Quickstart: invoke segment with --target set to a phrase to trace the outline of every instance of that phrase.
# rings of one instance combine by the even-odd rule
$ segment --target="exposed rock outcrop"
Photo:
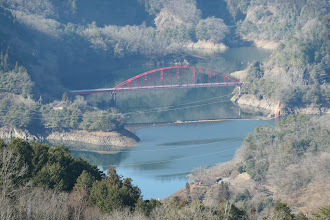
[[[271,117],[275,116],[275,112],[277,108],[278,100],[274,100],[268,99],[264,97],[263,98],[259,98],[251,94],[247,94],[239,95],[237,89],[236,93],[231,99],[231,101],[237,104],[241,107],[244,112],[249,113],[253,113],[260,112],[264,115],[267,115],[267,117]],[[303,106],[296,106],[291,108],[282,104],[280,106],[280,115],[283,116],[290,114],[315,114],[313,115],[321,114],[325,114],[329,113],[328,107],[323,107],[319,105],[314,104]],[[246,79],[248,72],[247,68],[244,70],[231,73],[231,76],[235,77],[243,81]],[[265,76],[266,74],[270,75],[272,74],[274,75],[281,74],[279,68],[275,66],[271,71],[266,71]],[[270,79],[273,76],[269,76]]]
[[[140,139],[136,135],[125,129],[119,131],[113,132],[91,132],[78,130],[74,130],[69,132],[53,132],[48,134],[38,135],[32,135],[29,131],[6,126],[0,128],[0,139],[10,139],[19,138],[23,140],[31,141],[36,140],[43,140],[45,139],[49,141],[54,142],[53,141],[59,144],[66,142],[79,142],[87,144],[98,145],[121,147],[130,147],[136,145]]]
[[[242,36],[242,38],[243,40],[253,42],[253,46],[260,48],[268,49],[272,49],[273,50],[277,48],[280,44],[280,42],[273,41],[269,40],[259,39],[251,38],[246,36]]]
[[[231,99],[232,102],[234,102],[240,106],[243,110],[244,111],[248,113],[261,112],[268,117],[274,117],[278,102],[279,101],[262,98],[264,99],[259,99],[255,96],[251,94],[247,94],[241,95],[235,94]],[[309,105],[302,107],[298,107],[290,108],[283,105],[280,106],[280,115],[284,116],[290,114],[309,114],[313,115],[324,114],[329,114],[329,112],[328,108],[319,106],[320,105],[311,104],[313,105]]]
[[[3,139],[10,139],[19,138],[23,140],[31,141],[40,139],[38,136],[30,134],[27,130],[24,130],[11,127],[5,126],[4,127],[0,127],[0,138]]]
[[[232,76],[239,79],[240,81],[244,81],[246,79],[248,72],[248,70],[246,69],[243,70],[234,72],[230,74]]]
[[[244,111],[252,113],[255,112],[261,112],[268,117],[273,117],[277,106],[277,102],[272,100],[266,99],[259,99],[253,95],[249,94],[240,95],[236,94],[231,99],[231,101],[237,103]]]
[[[64,141],[71,141],[69,142],[75,141],[87,143],[97,145],[109,145],[121,147],[128,147],[136,145],[138,143],[139,139],[137,136],[130,132],[124,129],[118,132],[96,132],[80,131],[74,130],[76,131],[66,132],[54,132],[47,136],[46,138],[47,140]]]
[[[200,40],[196,43],[192,42],[187,44],[186,46],[187,48],[198,49],[203,49],[220,50],[224,50],[228,48],[227,46],[226,46],[222,43],[215,43],[211,41],[201,40]]]

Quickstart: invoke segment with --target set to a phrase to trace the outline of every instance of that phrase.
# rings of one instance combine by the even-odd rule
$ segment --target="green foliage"
[[[54,162],[56,163],[48,163],[44,166],[42,168],[37,174],[34,178],[34,183],[38,186],[46,186],[47,188],[54,189],[60,191],[62,191],[66,189],[66,184],[68,184],[67,179],[64,179],[65,175],[65,168],[58,162]]]
[[[275,206],[273,215],[273,219],[291,220],[295,219],[295,216],[291,213],[291,209],[290,208],[287,204],[282,202],[277,202]]]
[[[141,196],[140,188],[132,185],[132,178],[125,178],[123,181],[122,177],[117,174],[115,168],[111,167],[108,172],[108,176],[99,181],[94,182],[93,186],[90,192],[90,201],[91,205],[94,205],[101,209],[104,213],[109,213],[116,209],[127,207],[134,208],[136,204]]]
[[[227,6],[228,10],[234,19],[236,21],[243,20],[245,19],[245,15],[247,11],[248,7],[250,3],[250,1],[246,0],[226,0],[227,4]]]
[[[144,200],[140,198],[139,198],[136,204],[135,209],[137,211],[144,214],[146,216],[150,216],[151,213],[156,207],[160,207],[162,205],[160,201],[156,200],[157,199]]]
[[[286,117],[281,119],[280,122],[280,126],[285,129],[285,128],[290,126],[291,124],[298,123],[305,123],[309,121],[310,119],[311,121],[311,116],[299,114],[298,115],[294,114],[291,114]]]
[[[330,205],[325,205],[327,206],[324,206],[320,208],[319,208],[317,212],[312,213],[314,217],[313,216],[313,220],[325,220],[330,218]]]
[[[330,132],[328,128],[329,118],[325,116],[319,118],[303,115],[290,115],[280,121],[277,127],[272,127],[268,126],[262,127],[257,127],[253,133],[247,136],[244,140],[242,148],[242,153],[243,161],[239,166],[250,175],[253,180],[262,182],[266,182],[275,186],[281,189],[284,194],[289,195],[306,186],[314,181],[327,177],[329,172],[327,168],[328,163],[326,158],[320,160],[319,156],[328,151],[329,142],[328,137]],[[264,209],[262,204],[258,210]],[[236,199],[241,199],[241,195],[240,197]]]
[[[81,174],[77,179],[75,186],[74,184],[74,189],[83,189],[87,191],[89,193],[92,188],[93,184],[96,180],[94,176],[93,176],[85,170],[81,173]]]
[[[299,212],[295,217],[295,219],[300,220],[309,220],[308,216],[307,218],[306,215],[301,212]]]
[[[17,164],[17,168],[28,167],[26,174],[16,184],[18,186],[25,182],[31,180],[34,185],[62,191],[68,191],[72,190],[77,179],[81,175],[84,170],[89,173],[91,179],[100,180],[102,176],[100,171],[94,166],[88,163],[80,158],[74,159],[69,152],[68,149],[63,146],[59,146],[51,147],[46,144],[42,144],[35,142],[30,143],[18,139],[14,139],[7,145],[3,144],[2,148],[11,149],[16,156],[20,156]]]
[[[250,66],[248,72],[248,77],[254,79],[258,79],[262,78],[264,74],[264,70],[262,66],[262,63],[258,61],[254,61]]]
[[[277,82],[273,82],[263,77],[265,72],[264,68],[263,63],[259,62],[260,61],[255,61],[249,66],[248,70],[248,74],[246,79],[241,89],[241,93],[246,94],[252,94],[256,96],[256,97],[260,99],[265,98],[271,98],[276,97],[276,91],[278,88],[278,84]]]
[[[224,23],[222,19],[217,18],[213,17],[210,17],[203,20],[200,20],[197,26],[196,27],[196,38],[200,40],[207,40],[211,41],[215,43],[219,43],[223,41],[223,40],[229,32],[228,28],[227,27]]]
[[[25,178],[31,178],[31,175],[33,170],[31,169],[33,166],[32,160],[33,154],[33,149],[30,144],[26,141],[21,140],[17,138],[15,139],[13,139],[7,146],[7,148],[13,150],[14,155],[18,156],[19,155],[20,155],[20,159],[18,162],[17,166],[20,168],[22,168],[24,166],[28,166],[28,172]]]
[[[226,219],[231,220],[240,219],[244,219],[247,217],[245,211],[239,208],[225,200],[221,200],[217,208],[217,214],[220,220],[221,219]]]
[[[181,24],[169,29],[164,29],[159,32],[159,34],[160,38],[168,41],[173,43],[178,42],[182,44],[183,44],[190,41],[194,41],[196,37],[194,25],[189,25]]]
[[[4,141],[5,140],[0,139],[0,149],[4,148],[6,145]]]
[[[48,105],[42,106],[41,110],[43,123],[45,127],[56,130],[60,130],[81,129],[89,131],[108,131],[119,130],[123,128],[124,118],[117,109],[113,108],[103,111],[96,108],[93,108],[87,104],[83,97],[79,96],[72,102],[64,95],[65,101],[59,102],[55,102]]]
[[[322,104],[327,105],[328,101],[330,97],[330,94],[325,92],[327,90],[321,88],[319,85],[310,85],[312,86],[307,86],[293,87],[285,89],[281,98],[283,104],[284,103],[290,107],[297,106],[301,106],[314,103],[317,104]]]
[[[32,162],[32,167],[34,167],[33,171],[32,172],[32,176],[36,176],[39,171],[47,164],[49,156],[48,152],[49,148],[49,145],[45,144],[41,144],[37,142],[31,142],[30,144],[33,149],[34,155],[33,153]]]
[[[48,148],[47,157],[47,162],[43,165],[41,169],[36,171],[36,176],[32,179],[36,185],[45,186],[51,189],[56,189],[62,191],[67,191],[71,190],[76,182],[76,180],[81,174],[85,170],[89,171],[96,179],[100,179],[100,174],[96,167],[91,165],[79,158],[75,159],[71,156],[67,148],[63,146],[57,146],[55,147]],[[41,146],[42,149],[45,146]]]
[[[37,105],[32,102],[28,105],[23,102],[20,101],[19,98],[13,95],[13,96],[6,97],[2,99],[0,99],[0,126],[3,126],[8,125],[13,127],[22,128],[27,128],[38,127],[39,121],[35,118],[35,114],[39,113],[38,112],[38,105]],[[31,101],[30,99],[28,102]]]
[[[197,24],[200,19],[201,13],[201,12],[197,7],[196,0],[165,0],[164,3],[164,8],[169,11],[174,15],[176,16],[185,23],[188,24]]]
[[[91,131],[95,131],[99,130],[104,131],[112,131],[116,129],[118,129],[122,127],[122,117],[117,110],[113,109],[110,109],[106,111],[90,112],[88,112],[83,115],[83,119],[79,127],[84,130]]]
[[[248,172],[251,176],[252,179],[256,181],[261,181],[265,176],[268,170],[268,163],[266,162],[260,162],[252,160],[253,161],[250,161],[246,162],[245,167],[246,172]]]
[[[235,203],[239,201],[242,201],[247,200],[251,198],[251,196],[248,190],[246,188],[243,193],[238,193],[236,196],[234,200],[234,204]]]
[[[297,1],[269,1],[259,0],[253,2],[248,6],[249,15],[243,22],[239,22],[239,32],[250,37],[251,39],[270,40],[282,42],[265,64],[251,65],[249,69],[249,74],[242,87],[242,92],[255,95],[258,99],[267,98],[274,100],[280,100],[286,107],[289,111],[295,107],[302,107],[312,104],[316,104],[327,107],[330,99],[330,95],[327,88],[329,81],[329,50],[330,48],[328,43],[329,15],[326,10],[327,6],[325,1],[313,1],[309,0]],[[246,1],[227,1],[229,9],[233,5],[237,6]]]
[[[30,98],[26,99],[13,94],[0,94],[0,126],[5,126],[28,129],[31,131],[39,131],[42,129],[51,129],[59,131],[74,129],[84,129],[90,131],[110,131],[123,129],[124,117],[117,109],[111,108],[106,111],[102,111],[96,108],[89,106],[82,96],[77,96],[73,102],[70,101],[68,96],[63,95],[64,101],[60,102],[56,101],[47,105],[41,105]]]
[[[152,15],[156,15],[163,7],[163,5],[164,1],[160,0],[138,0],[139,2],[144,3],[145,7],[145,10]]]
[[[76,109],[69,109],[65,107],[61,108],[63,109],[51,109],[49,112],[45,113],[47,111],[43,111],[44,115],[43,113],[44,124],[46,128],[55,128],[66,129],[70,128],[75,129],[78,127],[79,123],[81,120],[81,111]]]
[[[166,205],[167,211],[174,209],[174,210],[178,210],[183,209],[190,206],[189,205],[189,204],[187,200],[183,199],[183,200],[178,197],[179,196],[174,196],[171,200],[167,205],[167,207]]]
[[[270,1],[260,0],[251,2],[251,4],[244,0],[227,0],[229,10],[235,19],[237,13],[240,13],[240,17],[244,19],[249,8],[250,16],[242,22],[239,28],[240,32],[246,35],[260,39],[261,38],[265,39],[278,40],[287,39],[293,36],[298,27],[300,29],[302,25],[307,23],[315,18],[322,18],[326,13],[327,6],[325,1],[317,1],[317,2],[309,0],[297,1]],[[273,10],[269,10],[269,7],[273,7]],[[245,5],[242,7],[239,5]]]
[[[258,213],[262,212],[265,208],[273,207],[274,203],[273,204],[273,199],[270,197],[266,197],[264,200],[259,203],[258,202],[257,209]]]
[[[21,95],[24,97],[27,97],[32,94],[32,89],[34,85],[32,81],[25,68],[16,64],[15,68],[11,70],[8,69],[7,65],[8,54],[6,53],[4,57],[1,51],[0,60],[1,61],[0,68],[0,92],[8,92],[16,94]]]

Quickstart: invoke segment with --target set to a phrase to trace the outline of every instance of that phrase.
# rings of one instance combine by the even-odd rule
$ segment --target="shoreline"
[[[11,140],[17,138],[28,141],[45,141],[49,142],[53,144],[58,144],[69,143],[69,145],[74,145],[78,146],[82,150],[93,150],[94,147],[99,151],[108,151],[112,149],[123,149],[129,147],[135,146],[141,140],[135,134],[125,129],[117,131],[109,132],[90,132],[82,130],[72,130],[68,132],[53,132],[47,131],[43,134],[32,134],[27,130],[15,128],[13,127],[5,126],[0,128],[0,138],[2,139]]]
[[[136,146],[141,139],[132,132],[144,128],[160,126],[184,124],[218,122],[241,120],[273,120],[273,118],[259,116],[251,118],[240,118],[218,119],[208,119],[185,121],[179,121],[163,123],[134,124],[126,125],[124,129],[120,131],[108,132],[91,132],[80,130],[74,130],[67,132],[47,132],[44,134],[32,134],[27,130],[6,126],[0,127],[0,139],[9,140],[17,138],[28,141],[46,141],[53,145],[63,144],[69,146],[76,151],[86,151],[104,154],[116,154],[119,148],[121,150],[126,148]]]
[[[100,132],[102,131],[91,132],[83,130],[74,130],[67,132],[53,132],[44,138],[49,141],[57,141],[61,142],[65,141],[72,142],[81,142],[86,144],[102,146],[108,146],[108,145],[125,148],[134,146],[138,143],[140,139],[134,134],[126,129],[121,129],[123,130],[108,132]]]
[[[204,119],[200,120],[182,121],[158,123],[154,123],[136,124],[129,124],[125,126],[125,129],[130,130],[128,131],[135,130],[140,130],[138,129],[153,127],[171,125],[184,124],[199,123],[218,122],[230,121],[243,120],[271,120],[275,119],[274,117],[258,116],[251,118],[238,118],[220,119]]]

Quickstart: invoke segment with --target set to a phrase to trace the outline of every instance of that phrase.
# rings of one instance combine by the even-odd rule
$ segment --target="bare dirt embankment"
[[[272,49],[273,50],[277,48],[280,44],[279,42],[266,40],[260,39],[253,39],[243,36],[243,38],[242,39],[247,41],[251,41],[253,42],[253,46],[260,48],[268,49]]]
[[[197,49],[205,49],[218,51],[222,51],[227,49],[228,47],[222,43],[215,43],[210,41],[200,40],[197,42],[191,42],[186,44],[185,46],[186,48]]]
[[[129,131],[125,129],[119,131],[107,132],[90,132],[82,130],[73,130],[69,132],[51,132],[41,135],[34,135],[25,130],[9,127],[2,127],[0,130],[0,139],[11,139],[18,138],[29,141],[38,140],[46,140],[52,142],[60,143],[67,142],[80,142],[85,144],[100,145],[109,145],[122,148],[125,147],[130,147],[136,145],[140,139],[136,135]]]
[[[139,138],[132,133],[126,130],[124,130],[113,132],[96,132],[80,131],[74,130],[76,131],[66,132],[54,132],[47,136],[45,139],[49,140],[60,141],[75,141],[92,144],[97,145],[109,145],[121,147],[129,147],[133,146],[137,144],[139,140]]]

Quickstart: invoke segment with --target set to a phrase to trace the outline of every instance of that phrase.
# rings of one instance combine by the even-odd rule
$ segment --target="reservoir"
[[[182,123],[170,125],[152,127],[139,129],[135,134],[141,138],[140,142],[137,146],[129,148],[116,154],[100,154],[92,152],[84,152],[72,151],[74,156],[80,156],[92,163],[97,164],[99,168],[105,172],[112,165],[117,166],[117,172],[125,177],[129,177],[133,179],[133,184],[137,185],[141,190],[144,199],[157,198],[164,198],[184,187],[185,183],[189,181],[185,176],[195,168],[212,166],[232,159],[236,151],[241,145],[245,136],[255,128],[260,125],[274,125],[274,121],[270,120],[229,120],[229,121],[194,123]]]
[[[194,169],[202,167],[209,167],[232,159],[236,151],[241,145],[245,136],[260,125],[275,125],[274,121],[268,120],[252,120],[257,116],[244,112],[230,101],[234,88],[226,87],[221,88],[208,88],[169,90],[129,92],[117,94],[117,107],[125,116],[126,124],[130,127],[138,127],[133,131],[141,140],[138,145],[115,153],[103,154],[81,151],[71,151],[75,157],[79,156],[97,166],[105,172],[111,166],[116,166],[117,172],[125,178],[129,177],[133,179],[133,184],[140,188],[144,199],[162,199],[183,188],[188,180],[185,176]],[[206,53],[196,52],[196,56],[201,57],[198,62],[190,65],[214,70],[226,74],[246,68],[252,61],[263,60],[269,56],[272,51],[248,47],[246,48],[235,48],[220,52]],[[107,77],[106,72],[100,72],[99,75],[88,73],[81,75],[81,82],[76,82],[76,86],[71,86],[71,89],[83,89],[110,88],[127,79],[143,72],[166,66],[142,66],[126,67],[115,71]],[[107,94],[94,94],[83,96],[87,101],[100,108],[108,108],[111,96]],[[185,123],[187,121],[197,121],[199,120],[220,120],[216,121]],[[143,126],[155,124],[159,126]]]

